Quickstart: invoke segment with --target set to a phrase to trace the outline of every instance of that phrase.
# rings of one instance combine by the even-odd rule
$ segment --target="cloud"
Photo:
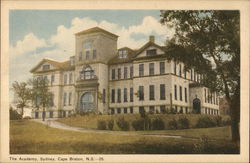
[[[19,55],[23,55],[23,54],[31,52],[37,49],[38,48],[47,46],[46,41],[44,39],[40,39],[32,33],[30,33],[26,35],[23,40],[21,40],[17,41],[16,45],[14,46],[10,46],[10,54],[13,56]]]

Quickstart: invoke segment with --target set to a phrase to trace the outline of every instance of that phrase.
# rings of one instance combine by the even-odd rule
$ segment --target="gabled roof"
[[[75,67],[70,65],[70,61],[60,62],[45,58],[39,62],[35,67],[30,70],[31,73],[34,73],[42,64],[46,62],[54,66],[56,70],[61,70],[59,69],[64,70],[69,70],[74,68]]]
[[[116,37],[120,37],[110,32],[98,27],[94,27],[92,28],[78,32],[79,33],[75,33],[75,35],[79,35],[93,33],[100,32],[105,33],[109,35],[118,38]]]
[[[164,51],[166,51],[165,47],[160,46],[156,44],[153,42],[150,41],[146,43],[146,44],[136,51],[136,53],[134,57],[136,57],[143,51],[147,48],[151,46],[154,46]]]

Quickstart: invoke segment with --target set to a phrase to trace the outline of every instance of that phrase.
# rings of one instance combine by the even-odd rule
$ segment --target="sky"
[[[9,30],[10,72],[10,85],[15,81],[26,81],[33,76],[29,71],[44,58],[48,58],[60,61],[68,60],[70,56],[75,55],[75,42],[74,33],[97,26],[113,33],[119,36],[117,44],[119,48],[126,46],[128,47],[137,49],[144,45],[148,40],[149,35],[154,35],[157,43],[162,46],[165,41],[173,36],[174,31],[159,23],[160,17],[160,10],[11,10],[9,14]]]

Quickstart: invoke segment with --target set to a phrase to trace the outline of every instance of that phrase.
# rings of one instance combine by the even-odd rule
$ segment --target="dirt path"
[[[117,131],[100,130],[90,129],[83,128],[70,126],[59,122],[54,119],[51,119],[43,121],[40,119],[33,119],[33,121],[41,123],[50,127],[55,128],[66,130],[81,132],[90,133],[103,133],[117,135],[121,135],[138,136],[143,136],[160,137],[177,138],[185,138],[181,136],[166,135],[164,134],[148,134],[130,133],[124,133]]]

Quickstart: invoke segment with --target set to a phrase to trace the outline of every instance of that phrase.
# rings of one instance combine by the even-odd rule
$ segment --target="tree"
[[[174,60],[183,62],[187,65],[185,69],[195,68],[200,73],[204,74],[203,85],[219,91],[226,97],[230,107],[230,114],[232,122],[231,127],[233,141],[239,141],[240,139],[239,133],[240,111],[240,22],[240,16],[239,11],[215,11],[199,10],[187,11],[181,10],[183,11],[161,11],[161,23],[175,29],[175,34],[173,38],[168,41],[167,48],[169,58]]]
[[[31,98],[33,103],[36,108],[38,108],[42,107],[43,111],[42,117],[44,122],[45,118],[45,117],[46,111],[45,113],[46,107],[50,107],[53,99],[53,95],[50,91],[49,93],[49,86],[48,88],[49,82],[46,78],[38,77],[29,80],[29,84],[32,86],[31,95],[32,95]]]
[[[20,83],[16,81],[12,84],[12,89],[17,98],[15,100],[16,105],[17,103],[17,108],[21,108],[21,115],[23,118],[24,108],[24,107],[28,106],[29,101],[31,98],[31,90],[32,89],[28,88],[28,84],[26,82],[22,82]]]

